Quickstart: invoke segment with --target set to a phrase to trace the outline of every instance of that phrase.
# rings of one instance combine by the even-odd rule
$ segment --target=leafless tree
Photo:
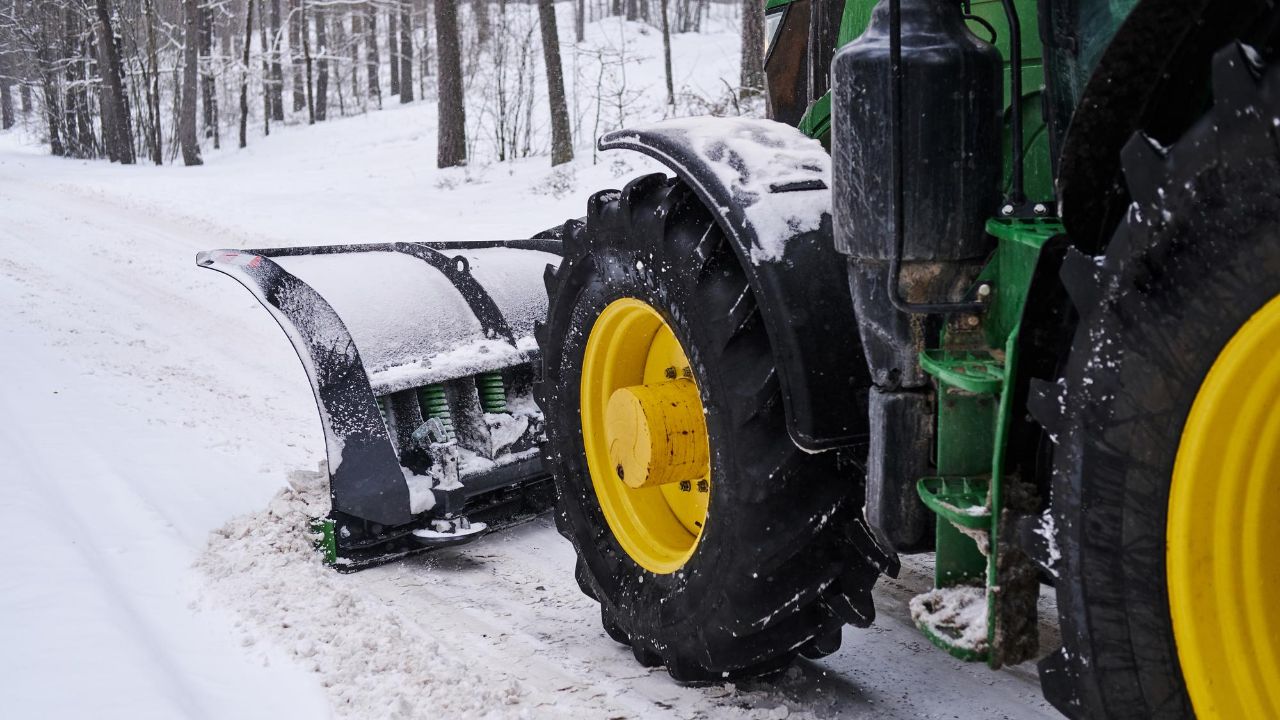
[[[133,164],[135,160],[128,97],[120,51],[120,40],[114,29],[112,18],[113,12],[110,0],[96,0],[95,5],[96,24],[94,30],[98,43],[98,66],[102,87],[100,94],[101,118],[106,154],[110,160],[124,164]]]
[[[476,38],[479,45],[483,47],[489,44],[492,33],[492,25],[489,10],[489,0],[471,0],[471,5],[473,21],[476,31]]]
[[[376,99],[379,109],[382,101],[380,82],[380,62],[378,46],[377,25],[377,9],[372,2],[366,0],[365,9],[365,38],[367,73],[368,91],[368,98]]]
[[[269,43],[263,50],[269,55],[270,65],[270,83],[267,93],[270,97],[271,109],[271,121],[284,122],[283,88],[284,86],[280,47],[281,41],[281,0],[270,0],[270,24]]]
[[[309,82],[304,82],[304,58],[302,54],[303,44],[302,38],[304,25],[303,20],[304,9],[302,3],[306,0],[290,0],[290,11],[288,20],[289,34],[289,50],[292,75],[292,103],[294,112],[299,112],[309,107],[307,98]]]
[[[258,6],[258,17],[262,89],[263,111],[263,121],[264,135],[270,136],[270,126],[273,112],[272,105],[273,93],[271,89],[270,46],[267,34],[267,0],[257,0]],[[246,40],[245,62],[246,66],[245,71],[247,79],[248,71],[248,44]],[[247,4],[252,5],[256,0],[246,0]]]
[[[313,105],[315,122],[327,120],[328,108],[329,69],[327,27],[328,13],[323,6],[317,4],[313,14],[316,39],[316,44],[314,60],[316,67],[316,76]],[[309,62],[313,56],[308,52]]]
[[[200,18],[201,24],[200,42],[201,84],[201,94],[203,114],[203,125],[204,137],[213,139],[215,148],[219,148],[220,140],[217,93],[213,71],[213,41],[215,18],[212,3],[208,0],[203,0],[201,8]]]
[[[546,73],[551,120],[552,140],[551,162],[553,166],[569,162],[573,159],[573,146],[569,123],[560,53],[554,0],[537,0]]]
[[[253,0],[246,0],[245,19],[245,25],[242,61],[240,69],[241,78],[240,91],[239,148],[247,147],[247,126],[249,110],[248,93],[250,50],[252,35],[253,12],[254,4]]]
[[[743,98],[759,95],[764,89],[764,14],[763,0],[743,0],[741,35],[741,59],[740,92]]]
[[[387,11],[388,21],[388,33],[387,37],[388,57],[390,68],[390,80],[389,91],[391,95],[396,96],[400,94],[399,28],[399,0],[393,0]]]
[[[310,34],[307,23],[306,0],[299,0],[301,35],[306,82],[306,102],[308,114],[308,124],[314,124],[316,120],[316,105],[313,81],[313,61],[310,42]]]
[[[434,0],[438,59],[437,90],[438,114],[438,148],[437,165],[442,168],[466,165],[467,160],[466,149],[466,121],[462,82],[461,53],[456,12],[456,3],[452,0]]]
[[[147,39],[147,57],[145,78],[147,91],[148,125],[147,143],[152,161],[157,165],[163,164],[163,135],[161,126],[160,79],[160,64],[156,32],[156,10],[154,0],[144,0],[144,10]]]
[[[202,164],[201,154],[197,132],[197,78],[201,29],[200,17],[201,13],[200,0],[184,0],[184,61],[179,134],[184,164],[189,166]]]
[[[667,96],[666,102],[668,106],[674,106],[675,102],[673,79],[670,33],[668,14],[668,0],[660,0],[661,25],[663,41],[664,64]]]
[[[400,103],[406,103],[412,102],[414,98],[413,77],[413,29],[411,6],[406,2],[401,5],[400,26],[400,70],[399,74],[400,86]]]
[[[8,53],[0,47],[0,128],[8,130],[16,124],[12,91],[11,64]]]

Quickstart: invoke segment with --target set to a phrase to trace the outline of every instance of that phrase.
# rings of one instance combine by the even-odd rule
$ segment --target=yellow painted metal
[[[619,478],[632,488],[651,487],[676,482],[695,482],[709,475],[709,452],[705,421],[696,385],[689,378],[680,378],[657,384],[628,386],[614,391],[607,406],[605,420],[610,456]]]
[[[1245,323],[1219,355],[1198,392],[1183,431],[1173,472],[1167,527],[1167,571],[1171,613],[1182,675],[1199,718],[1280,718],[1280,297],[1274,298]]]
[[[626,298],[609,303],[596,320],[587,339],[580,380],[582,437],[592,485],[606,521],[621,546],[635,562],[653,573],[668,574],[679,570],[693,554],[707,522],[710,495],[709,444],[705,415],[688,357],[675,334],[658,311],[640,299]],[[665,401],[669,407],[660,411],[654,404]],[[641,477],[638,488],[629,484]],[[706,470],[699,476],[694,468]]]

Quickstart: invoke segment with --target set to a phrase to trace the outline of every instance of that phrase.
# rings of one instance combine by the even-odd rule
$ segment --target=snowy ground
[[[518,238],[583,213],[588,194],[657,168],[637,157],[582,157],[566,171],[552,172],[543,158],[443,172],[434,169],[434,108],[424,103],[253,139],[248,150],[208,153],[205,167],[124,167],[49,158],[18,133],[0,134],[0,491],[8,509],[10,546],[0,556],[0,675],[7,714],[15,717],[190,718],[445,717],[1050,717],[1030,665],[999,672],[957,662],[931,647],[910,625],[905,600],[929,584],[920,567],[878,588],[879,621],[869,630],[847,629],[842,651],[819,662],[802,662],[775,686],[682,687],[638,665],[600,629],[596,604],[579,594],[572,576],[572,551],[544,518],[466,546],[348,576],[324,570],[298,531],[324,447],[311,396],[295,355],[275,324],[239,285],[193,264],[198,249],[343,242]],[[727,55],[711,35],[677,56]]]

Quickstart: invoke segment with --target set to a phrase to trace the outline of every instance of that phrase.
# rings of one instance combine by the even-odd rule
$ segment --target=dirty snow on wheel
[[[324,510],[324,438],[303,367],[273,319],[236,282],[194,266],[198,250],[350,243],[523,238],[583,214],[590,194],[661,168],[633,152],[593,153],[593,134],[666,117],[660,32],[614,18],[588,24],[586,43],[573,44],[570,3],[558,7],[577,159],[552,170],[545,154],[545,96],[535,96],[532,156],[500,161],[493,155],[491,119],[472,118],[474,162],[466,168],[436,170],[434,98],[307,126],[305,121],[275,125],[267,138],[255,122],[243,151],[225,129],[221,151],[205,144],[203,167],[131,165],[50,157],[34,115],[0,135],[0,483],[7,506],[7,546],[0,556],[0,674],[6,717],[95,718],[813,718],[1050,717],[1030,664],[997,672],[956,661],[932,647],[912,626],[906,601],[930,585],[928,566],[912,566],[877,585],[878,619],[869,630],[845,629],[843,649],[820,661],[801,661],[774,682],[681,687],[661,669],[645,669],[602,631],[597,604],[579,592],[573,576],[573,551],[544,516],[465,545],[350,574],[328,570],[311,546],[307,517]],[[725,109],[723,79],[737,79],[736,6],[714,3],[702,33],[676,34],[672,40],[679,113]],[[390,388],[403,380],[389,360],[381,382]],[[586,111],[592,92],[617,101]]]

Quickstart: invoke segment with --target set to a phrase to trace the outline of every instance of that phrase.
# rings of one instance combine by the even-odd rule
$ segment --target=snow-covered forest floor
[[[117,718],[789,717],[1050,717],[1030,664],[999,672],[952,660],[912,629],[905,601],[928,585],[927,568],[914,566],[876,590],[880,617],[870,630],[846,629],[843,650],[819,662],[803,661],[773,685],[683,687],[638,663],[602,632],[596,604],[577,591],[570,548],[544,518],[465,546],[347,576],[325,570],[300,531],[306,502],[321,491],[316,470],[324,444],[309,388],[294,353],[274,322],[239,285],[193,264],[199,249],[330,243],[524,237],[583,212],[588,194],[658,168],[634,155],[593,157],[584,143],[574,164],[552,171],[544,156],[443,171],[434,168],[434,106],[428,101],[317,125],[279,129],[242,150],[208,151],[203,168],[126,166],[52,158],[25,132],[0,133],[0,492],[6,503],[8,547],[0,554],[0,674],[6,717]],[[677,65],[716,77],[735,73],[734,37],[676,38]],[[640,48],[649,68],[634,75],[639,93],[660,92],[660,58],[651,35]],[[629,104],[661,113],[662,102]]]

